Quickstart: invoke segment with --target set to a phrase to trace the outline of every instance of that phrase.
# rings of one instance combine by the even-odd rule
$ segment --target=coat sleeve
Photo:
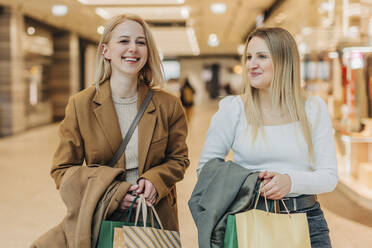
[[[61,180],[67,169],[73,166],[81,166],[84,160],[84,145],[83,140],[80,133],[79,126],[77,118],[75,105],[74,98],[70,97],[65,113],[65,118],[61,123],[59,129],[59,133],[60,141],[57,149],[54,155],[53,164],[51,170],[51,176],[55,181],[57,189],[59,189],[61,182]]]
[[[170,115],[169,128],[168,126],[169,132],[168,140],[164,162],[161,164],[153,167],[142,174],[139,178],[144,178],[152,182],[158,193],[158,201],[160,200],[168,194],[175,183],[183,179],[186,168],[189,166],[188,149],[186,144],[187,128],[186,118],[179,99],[174,105],[173,113]]]

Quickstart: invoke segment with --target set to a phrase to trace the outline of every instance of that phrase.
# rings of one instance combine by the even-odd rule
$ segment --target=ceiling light
[[[137,7],[102,7],[96,8],[96,14],[105,19],[109,19],[115,15],[119,15],[123,13],[130,13],[135,14],[139,16],[145,20],[157,21],[157,20],[161,21],[170,20],[168,21],[183,20],[187,20],[189,16],[189,12],[190,8],[185,6],[178,6],[160,7],[150,6],[141,7],[135,6]]]
[[[102,8],[96,8],[96,11],[95,9],[96,14],[103,18],[103,19],[107,20],[111,18],[111,14],[110,16],[109,12]]]
[[[211,4],[210,8],[213,13],[216,14],[221,14],[225,13],[226,9],[226,5],[223,3],[213,3],[215,4]]]
[[[53,14],[53,15],[58,16],[63,16],[67,14],[68,9],[66,5],[56,5],[52,6],[51,10]]]
[[[105,28],[103,26],[99,26],[97,29],[97,33],[101,35],[104,33]]]
[[[209,37],[208,41],[208,45],[212,47],[217,47],[219,45],[219,41],[217,35],[215,34],[210,34]]]
[[[196,37],[195,32],[193,28],[187,28],[187,35],[192,52],[195,55],[199,55],[200,53],[200,51],[198,43]]]
[[[33,35],[35,32],[35,28],[31,26],[27,28],[27,32],[29,35]]]
[[[85,5],[97,5],[95,6],[102,5],[137,5],[135,6],[142,5],[165,5],[182,4],[186,1],[184,0],[76,0]]]
[[[183,7],[182,9],[181,7],[181,16],[186,19],[189,18],[189,9],[187,7]]]

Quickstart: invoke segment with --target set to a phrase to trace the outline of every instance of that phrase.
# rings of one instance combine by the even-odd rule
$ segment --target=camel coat
[[[125,170],[118,168],[112,168],[105,166],[75,166],[68,169],[62,179],[59,190],[61,197],[67,208],[67,214],[61,223],[44,234],[31,245],[31,248],[67,248],[65,247],[87,248],[94,247],[97,242],[100,225],[102,218],[107,218],[115,211],[128,189],[129,184],[118,180]],[[105,204],[99,204],[108,186],[112,189],[109,198],[104,199]],[[102,205],[106,206],[103,209]]]
[[[183,179],[185,171],[189,164],[187,147],[186,143],[187,127],[184,111],[178,98],[161,90],[154,89],[154,94],[151,101],[138,125],[138,163],[139,177],[147,179],[152,182],[158,192],[158,199],[155,206],[161,220],[165,228],[171,230],[178,230],[177,204],[175,183]],[[105,165],[109,162],[122,142],[122,136],[117,116],[112,99],[110,83],[107,81],[101,84],[98,92],[94,86],[80,92],[70,98],[66,111],[65,117],[60,126],[60,143],[55,154],[51,174],[56,183],[58,189],[64,175],[71,167],[82,166],[83,162],[88,165]],[[138,93],[138,110],[150,88],[144,84],[139,82]],[[125,159],[123,155],[114,167],[125,169]],[[127,189],[131,184],[124,182]]]

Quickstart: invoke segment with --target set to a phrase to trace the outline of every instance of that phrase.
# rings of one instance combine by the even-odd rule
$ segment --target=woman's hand
[[[138,188],[136,192],[138,194],[139,194],[143,193],[146,200],[147,205],[150,206],[154,204],[155,204],[158,195],[156,190],[154,186],[149,180],[141,178],[138,182]]]
[[[279,200],[281,199],[290,192],[291,186],[291,180],[288,174],[280,174],[280,173],[264,171],[259,174],[259,178],[263,179],[263,185],[261,188],[261,195],[264,196],[265,194],[267,199],[275,200]]]
[[[129,208],[131,204],[135,198],[137,196],[133,196],[131,193],[127,193],[124,197],[120,205],[120,209],[123,211]],[[128,190],[128,192],[132,192],[133,191],[138,190],[138,185],[132,185]],[[137,199],[136,203],[132,206],[135,208],[137,207],[138,199]]]

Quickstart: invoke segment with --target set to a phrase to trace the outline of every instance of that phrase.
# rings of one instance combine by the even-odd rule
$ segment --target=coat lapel
[[[151,100],[144,114],[139,123],[138,128],[138,166],[139,174],[140,176],[143,172],[147,156],[152,139],[156,124],[157,119],[156,116],[156,111],[155,113],[156,108],[152,100]],[[140,82],[139,87],[138,111],[145,98],[149,89],[150,88]]]
[[[98,106],[94,111],[98,122],[104,133],[107,140],[111,147],[113,154],[114,154],[120,145],[122,140],[122,136],[115,108],[112,99],[111,94],[111,90],[109,81],[106,81],[100,85],[100,88],[97,92],[93,100]]]

